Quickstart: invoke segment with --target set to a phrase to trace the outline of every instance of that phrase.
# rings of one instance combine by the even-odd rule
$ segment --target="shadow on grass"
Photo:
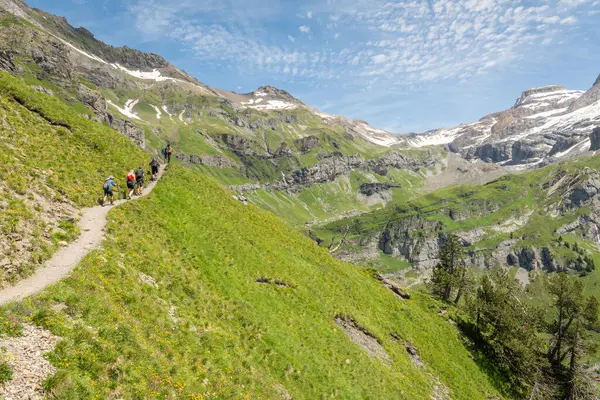
[[[462,339],[465,346],[471,354],[473,359],[481,371],[485,373],[489,378],[493,386],[505,397],[515,399],[520,399],[524,398],[523,393],[514,385],[510,383],[514,378],[508,370],[502,367],[501,363],[497,362],[497,356],[493,348],[485,341],[474,323],[459,318],[457,322],[458,327],[462,333]]]

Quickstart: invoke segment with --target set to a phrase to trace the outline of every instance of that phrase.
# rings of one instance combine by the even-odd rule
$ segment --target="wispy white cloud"
[[[372,80],[371,85],[413,85],[444,80],[463,81],[526,58],[534,49],[555,43],[554,38],[578,26],[580,13],[591,13],[600,8],[599,0],[545,0],[533,3],[526,0],[341,0],[322,2],[306,0],[310,9],[279,8],[277,0],[205,0],[199,6],[195,0],[181,0],[175,3],[164,0],[137,0],[130,10],[136,14],[137,30],[149,36],[167,36],[178,42],[208,63],[225,63],[235,68],[293,77],[351,80]],[[283,20],[298,29],[274,35],[268,25]],[[300,21],[311,19],[321,27],[314,32],[309,25]],[[296,32],[321,40],[296,40]]]
[[[560,21],[560,24],[565,25],[571,25],[577,23],[577,18],[573,16],[568,16],[570,17],[566,17]]]

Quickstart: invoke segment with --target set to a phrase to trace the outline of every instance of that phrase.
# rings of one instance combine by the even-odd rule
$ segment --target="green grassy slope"
[[[26,275],[38,264],[48,258],[55,249],[58,241],[70,240],[75,233],[69,210],[94,205],[101,194],[104,179],[111,174],[118,178],[125,175],[127,169],[146,162],[147,156],[124,137],[106,126],[90,121],[54,97],[31,90],[20,80],[0,71],[0,231],[3,236],[2,242],[10,247],[2,253],[4,261],[16,257],[15,248],[29,242],[31,257],[19,261],[18,269],[0,278],[8,281],[19,275]],[[42,215],[51,216],[53,221],[45,221]]]
[[[111,211],[105,247],[90,254],[68,279],[32,299],[4,309],[4,319],[10,314],[43,325],[64,339],[50,357],[58,372],[46,384],[56,398],[285,398],[284,390],[296,399],[336,398],[353,399],[429,399],[435,385],[449,387],[453,399],[485,399],[499,397],[488,379],[463,346],[456,327],[438,314],[439,305],[425,295],[415,294],[412,300],[402,302],[365,272],[334,259],[308,239],[285,226],[280,220],[253,206],[245,207],[204,175],[177,167],[171,169],[149,197]],[[337,315],[350,316],[376,337],[391,357],[387,362],[370,356],[333,322]],[[413,366],[403,342],[412,342],[426,366],[422,368]],[[255,283],[261,276],[285,281],[290,287]],[[141,283],[140,272],[155,279],[157,286]],[[64,311],[53,311],[56,302],[68,305]]]

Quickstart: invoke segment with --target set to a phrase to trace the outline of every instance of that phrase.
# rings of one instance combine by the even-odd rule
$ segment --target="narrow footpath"
[[[128,200],[115,201],[114,206],[98,206],[81,210],[83,214],[78,224],[81,233],[78,239],[56,252],[53,257],[49,260],[31,276],[10,287],[0,290],[0,305],[20,300],[37,293],[49,286],[58,282],[68,275],[81,260],[92,250],[99,247],[104,238],[104,231],[107,221],[107,214],[111,209],[127,202]],[[150,183],[139,197],[143,197],[151,193],[159,180],[161,179],[165,169],[165,165],[160,165],[158,179]],[[135,197],[128,201],[135,201]]]

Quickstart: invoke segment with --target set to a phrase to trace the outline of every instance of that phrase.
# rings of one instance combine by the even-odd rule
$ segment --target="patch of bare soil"
[[[423,367],[424,365],[423,361],[421,360],[419,355],[416,349],[410,342],[406,342],[405,347],[410,357],[412,362],[418,367]]]
[[[439,379],[432,375],[430,375],[435,382],[432,393],[431,392],[430,399],[433,400],[451,400],[450,392],[451,392],[449,388],[443,383]]]
[[[442,188],[462,184],[484,184],[508,173],[506,169],[495,164],[489,164],[479,161],[472,163],[453,153],[449,153],[445,162],[445,169],[439,173],[426,179],[423,189],[423,193],[429,193]]]
[[[280,396],[279,398],[282,400],[292,400],[293,398],[291,395],[283,385],[279,384],[278,384],[274,387]]]
[[[395,295],[401,299],[405,299],[407,300],[411,298],[410,294],[403,289],[394,279],[390,277],[386,277],[378,274],[377,279],[386,287],[392,291]]]
[[[256,283],[268,285],[274,285],[283,288],[290,288],[295,289],[296,285],[290,283],[278,278],[271,278],[263,276],[256,280]]]
[[[65,233],[59,226],[62,221],[73,221],[77,216],[77,211],[73,205],[64,200],[52,201],[51,198],[62,198],[57,193],[44,186],[33,186],[26,195],[9,190],[6,185],[0,184],[0,225],[5,230],[0,236],[0,254],[4,255],[0,260],[0,286],[6,286],[8,280],[14,280],[23,275],[27,275],[34,266],[39,264],[39,254],[43,252],[44,247],[53,245],[52,235]],[[29,216],[22,216],[18,218],[18,222],[10,226],[10,222],[18,212],[13,208],[18,206],[2,199],[13,199],[26,209]]]
[[[391,333],[390,336],[397,342],[404,345],[406,350],[414,365],[420,368],[424,367],[425,365],[421,359],[416,348],[408,341],[404,341],[400,335],[396,333]]]
[[[44,380],[55,372],[55,368],[44,358],[45,354],[53,350],[59,338],[51,334],[50,332],[36,326],[25,324],[23,328],[22,337],[12,337],[0,338],[0,347],[6,360],[13,370],[13,378],[2,386],[0,386],[0,396],[6,400],[35,399],[42,399],[44,394],[42,385]]]
[[[335,319],[335,323],[343,329],[349,338],[359,345],[368,353],[383,360],[389,360],[390,356],[385,350],[377,338],[366,329],[361,327],[352,319],[348,317],[337,316]]]

